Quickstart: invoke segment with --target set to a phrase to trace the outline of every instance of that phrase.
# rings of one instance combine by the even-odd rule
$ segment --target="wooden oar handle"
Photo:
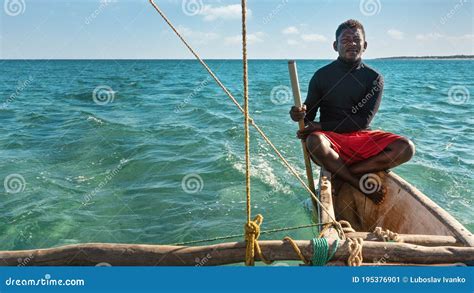
[[[293,60],[288,61],[288,66],[292,88],[293,95],[295,104],[295,106],[300,107],[302,106],[301,99],[300,90],[297,71],[296,62]],[[312,172],[311,161],[305,145],[305,141],[301,140],[305,164],[306,173],[310,190],[315,194],[315,188],[313,176]],[[298,120],[299,128],[301,130],[305,129],[304,119]],[[313,205],[315,209],[317,209],[317,205],[316,201],[312,198]]]
[[[299,83],[297,70],[296,63],[294,60],[290,60],[289,62],[288,60],[288,66],[290,77],[292,88],[293,95],[294,99],[294,105],[297,107],[302,107],[301,97]],[[300,131],[301,130],[305,128],[304,122],[304,119],[300,119],[302,120],[298,121]]]

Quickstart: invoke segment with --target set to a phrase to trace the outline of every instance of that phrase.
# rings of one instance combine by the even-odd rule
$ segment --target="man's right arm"
[[[297,133],[297,137],[301,139],[306,139],[307,135],[314,131],[321,130],[321,126],[320,123],[314,122],[319,106],[320,100],[322,96],[318,85],[318,81],[317,74],[314,74],[309,84],[307,96],[305,101],[301,108],[293,106],[290,111],[290,116],[294,121],[298,121],[304,118],[304,122],[306,126],[304,130],[299,130]]]
[[[304,118],[305,125],[307,124],[315,119],[319,107],[319,103],[321,96],[320,91],[318,85],[317,76],[318,75],[314,74],[310,82],[308,87],[308,91],[306,99],[302,107],[293,106],[290,111],[290,116],[292,120],[296,122]]]
[[[305,120],[305,124],[307,124],[315,120],[317,112],[319,108],[319,104],[321,99],[321,92],[318,80],[318,76],[316,72],[312,78],[310,82],[308,87],[308,91],[306,99],[304,103],[306,106],[307,111],[306,113]]]

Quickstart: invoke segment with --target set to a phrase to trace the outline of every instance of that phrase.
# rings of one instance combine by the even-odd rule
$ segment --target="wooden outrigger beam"
[[[71,245],[45,249],[13,251],[0,251],[0,265],[9,266],[19,266],[23,265],[34,266],[93,266],[104,263],[114,266],[187,266],[220,265],[244,262],[246,242],[233,242],[204,246],[182,246],[92,243]],[[403,243],[365,241],[363,245],[363,257],[365,261],[374,262],[381,260],[388,263],[436,264],[459,263],[474,263],[474,247],[459,247],[451,246],[429,247]],[[259,241],[264,255],[267,259],[276,261],[291,260],[299,260],[290,243],[283,241]],[[332,261],[337,262],[346,261],[349,255],[348,242],[341,240]],[[313,243],[308,240],[297,240],[296,242],[305,258],[311,259],[313,252]],[[334,240],[329,240],[330,245],[334,245]]]

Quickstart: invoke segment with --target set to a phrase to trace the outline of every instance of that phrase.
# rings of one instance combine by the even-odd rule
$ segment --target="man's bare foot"
[[[380,205],[384,201],[387,191],[386,187],[382,185],[382,180],[377,174],[373,173],[367,173],[360,177],[359,182],[359,190],[370,199],[377,205]]]
[[[387,191],[386,187],[382,186],[381,187],[373,192],[370,193],[361,191],[362,193],[370,199],[377,205],[379,205],[383,203],[386,197]]]

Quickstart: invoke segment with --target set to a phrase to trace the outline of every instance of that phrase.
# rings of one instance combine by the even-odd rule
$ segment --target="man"
[[[338,26],[336,33],[336,39],[333,44],[334,50],[338,52],[339,56],[335,61],[321,68],[315,73],[310,82],[307,97],[303,107],[291,107],[290,116],[295,122],[304,118],[306,128],[297,133],[298,138],[305,140],[307,148],[313,160],[320,165],[361,191],[375,203],[379,204],[383,202],[386,191],[385,187],[380,186],[373,192],[368,191],[364,188],[361,179],[367,178],[366,174],[388,169],[399,165],[411,159],[415,152],[415,148],[412,142],[406,138],[387,132],[369,130],[369,125],[377,111],[381,102],[383,87],[383,77],[374,70],[363,63],[361,57],[367,47],[364,28],[360,22],[350,19]],[[320,118],[318,123],[314,121],[318,110],[320,110]]]

